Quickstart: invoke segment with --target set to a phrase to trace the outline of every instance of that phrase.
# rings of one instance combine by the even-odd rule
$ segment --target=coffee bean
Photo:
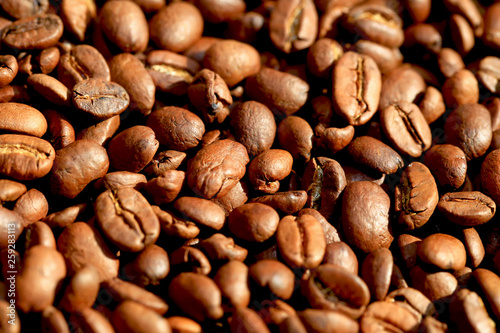
[[[250,241],[262,242],[273,236],[277,229],[280,222],[279,214],[272,208],[261,203],[248,203],[235,208],[228,216],[228,224],[230,231],[238,237]]]
[[[27,17],[13,22],[5,27],[2,31],[2,41],[4,45],[10,48],[23,50],[42,49],[55,45],[63,33],[63,22],[57,15],[51,14],[38,14],[38,15]]]
[[[439,210],[451,221],[462,226],[476,226],[488,222],[494,215],[496,211],[496,205],[494,201],[480,192],[475,191],[473,192],[461,192],[447,193],[440,198],[438,205]]]
[[[427,263],[435,265],[444,270],[450,269],[457,270],[464,267],[466,263],[466,253],[465,248],[462,242],[456,238],[447,234],[435,233],[425,238],[418,246],[418,255],[420,259]]]

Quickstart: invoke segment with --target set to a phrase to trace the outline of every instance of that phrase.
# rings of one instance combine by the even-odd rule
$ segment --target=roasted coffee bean
[[[350,184],[345,188],[342,203],[342,225],[345,236],[349,244],[358,248],[364,252],[370,252],[380,247],[389,248],[394,238],[390,227],[389,220],[390,198],[379,185],[368,181],[359,181]]]
[[[4,11],[11,16],[17,19],[19,19],[44,13],[46,12],[49,6],[49,2],[45,0],[38,1],[28,0],[14,1],[16,0],[7,0],[2,3],[1,6]]]
[[[370,290],[370,294],[378,301],[384,300],[388,292],[391,282],[391,278],[393,270],[394,260],[391,251],[385,248],[379,248],[369,253],[363,262],[361,270],[361,275],[363,279],[367,284]]]
[[[410,306],[410,308],[415,310],[419,313],[425,316],[434,316],[437,314],[437,310],[435,306],[424,294],[417,290],[413,288],[400,288],[395,290],[388,294],[384,301],[392,302],[400,304],[403,303]]]
[[[5,237],[0,242],[0,248],[5,249],[9,247],[9,240],[13,239],[17,240],[23,231],[25,222],[23,218],[18,214],[4,207],[0,207],[0,234]]]
[[[249,275],[259,286],[268,288],[274,295],[286,300],[292,296],[294,289],[294,280],[295,276],[292,270],[282,263],[276,260],[261,260],[249,267]]]
[[[442,45],[442,39],[441,35],[437,29],[433,25],[424,23],[417,23],[405,29],[405,38],[404,43],[405,47],[410,48],[417,48],[426,52],[439,53]]]
[[[92,332],[96,332],[111,333],[115,331],[109,320],[107,319],[106,315],[92,308],[85,308],[79,312],[71,315],[69,319],[69,322],[71,326],[81,330],[86,330]]]
[[[255,101],[246,101],[232,110],[230,115],[232,128],[233,127],[235,139],[246,147],[249,155],[252,156],[256,156],[272,147],[276,134],[276,123],[273,114],[269,108],[263,104]]]
[[[408,331],[414,330],[417,326],[422,317],[408,309],[395,303],[385,302],[378,301],[370,304],[366,309],[360,321],[360,328],[362,332],[370,332],[378,330],[381,327],[390,327],[395,330]]]
[[[41,112],[36,109],[25,104],[15,103],[0,103],[0,130],[7,133],[22,134],[30,135],[38,137],[42,137],[47,130],[47,121]]]
[[[98,19],[101,30],[109,40],[112,43],[124,52],[144,52],[147,46],[149,38],[149,30],[145,15],[137,4],[132,1],[124,2],[113,0],[105,3],[100,12]]]
[[[172,332],[176,332],[180,333],[183,332],[202,333],[202,328],[200,324],[199,324],[195,321],[186,317],[176,316],[171,316],[173,317],[168,317],[167,319],[171,328]]]
[[[457,146],[463,150],[466,156],[467,162],[485,154],[491,142],[492,137],[491,122],[491,117],[489,111],[483,106],[479,104],[464,104],[459,106],[449,114],[446,120],[444,128],[447,143]]]
[[[197,146],[202,137],[205,132],[205,126],[202,120],[195,114],[185,109],[172,106],[155,110],[148,118],[147,124],[154,132],[160,144],[164,145],[169,149],[183,151]]]
[[[320,38],[310,47],[308,52],[306,61],[309,72],[315,76],[322,78],[329,78],[331,74],[334,65],[343,54],[344,52],[341,45],[336,41],[332,39],[328,38]]]
[[[18,72],[18,63],[15,57],[11,55],[3,55],[1,56],[0,57],[0,86],[4,86],[10,84],[12,81],[16,76]]]
[[[2,43],[9,48],[23,50],[44,49],[55,45],[63,33],[63,22],[57,15],[51,14],[38,14],[38,15],[27,17],[13,22],[2,29]]]
[[[277,192],[280,186],[280,180],[282,180],[289,175],[292,169],[293,159],[292,155],[288,151],[279,149],[270,149],[256,156],[250,163],[248,169],[248,176],[251,184],[253,185],[254,189],[270,194]]]
[[[48,174],[52,168],[55,157],[55,152],[53,147],[45,140],[30,136],[14,134],[4,134],[0,136],[0,173],[18,180],[30,180],[42,177]]]
[[[482,40],[484,44],[496,50],[500,49],[500,41],[498,38],[498,32],[500,28],[496,19],[500,10],[500,5],[496,4],[492,4],[492,5],[488,7],[484,15],[484,33],[482,37]]]
[[[305,214],[297,218],[292,216],[286,216],[282,218],[277,228],[276,235],[276,240],[280,253],[287,264],[292,267],[303,267],[311,269],[317,267],[323,259],[326,247],[326,243],[322,227],[318,221],[311,215]]]
[[[458,147],[448,144],[444,144],[442,145],[436,145],[430,148],[424,155],[424,163],[429,169],[439,185],[446,187],[450,187],[454,189],[458,189],[464,184],[466,176],[467,166],[465,153]]]
[[[254,202],[261,203],[265,204],[277,210],[286,214],[293,214],[299,211],[305,206],[308,199],[307,193],[304,191],[288,191],[284,192],[279,192],[269,195],[254,198],[249,202]]]
[[[248,203],[235,208],[228,216],[228,227],[231,232],[238,237],[250,241],[262,242],[273,236],[277,229],[280,222],[280,218],[276,210],[269,206],[261,203]]]
[[[230,325],[230,329],[231,333],[245,332],[254,333],[260,332],[267,333],[271,332],[268,328],[265,323],[257,313],[253,310],[248,308],[242,307],[237,307],[232,313],[232,319]]]
[[[183,239],[191,239],[195,237],[200,233],[200,229],[196,225],[194,222],[186,220],[176,216],[170,212],[163,211],[157,206],[152,206],[153,210],[157,216],[159,220],[161,228],[166,234],[170,236],[179,237]]]
[[[465,267],[466,261],[466,253],[465,248],[462,242],[456,238],[447,234],[435,233],[425,238],[418,246],[418,255],[421,260],[427,263],[432,264],[444,270],[452,269],[457,270]]]
[[[125,273],[134,281],[138,282],[142,285],[158,285],[162,279],[166,277],[170,270],[170,266],[167,253],[164,249],[154,244],[148,246],[130,263],[124,268]]]
[[[256,74],[247,78],[245,86],[246,93],[253,99],[266,105],[274,113],[278,115],[291,115],[298,111],[305,103],[308,97],[309,87],[308,83],[294,75],[265,67]]]
[[[186,273],[181,273],[174,278],[170,283],[168,293],[173,302],[183,310],[187,314],[199,321],[203,321],[208,318],[217,320],[222,317],[224,312],[221,306],[221,292],[213,280],[203,275],[188,272]]]
[[[60,304],[64,310],[70,313],[76,312],[86,308],[91,308],[97,298],[99,292],[100,280],[99,273],[96,268],[91,265],[83,267],[75,273],[71,279],[68,286],[66,288]]]
[[[404,64],[396,68],[385,74],[383,80],[380,94],[379,109],[382,110],[392,104],[403,101],[413,103],[419,94],[425,92],[426,84],[421,75],[411,66],[407,64]]]
[[[277,48],[283,52],[288,53],[305,49],[312,45],[317,34],[318,20],[318,16],[314,4],[312,0],[301,1],[295,0],[291,1],[281,0],[276,3],[269,20],[269,27],[270,39]]]
[[[313,309],[307,309],[298,313],[300,319],[305,328],[305,332],[310,332],[321,333],[333,330],[337,330],[340,332],[352,333],[359,332],[359,323],[338,311],[334,311]]]
[[[429,170],[425,165],[418,162],[413,162],[405,169],[401,176],[400,182],[396,187],[394,192],[395,196],[395,211],[399,214],[398,219],[398,223],[402,224],[406,229],[411,230],[422,227],[429,220],[435,209],[438,203],[439,197],[437,186],[433,177]]]
[[[381,111],[380,117],[382,127],[386,135],[396,148],[402,153],[414,157],[418,157],[431,146],[432,140],[431,130],[418,106],[412,103],[406,102],[400,102],[391,105]]]
[[[341,241],[338,241],[327,244],[325,254],[323,261],[324,264],[333,264],[343,268],[348,271],[356,275],[358,274],[358,261],[355,253],[347,243]]]
[[[357,162],[365,165],[381,173],[390,174],[395,173],[399,168],[403,167],[403,161],[400,155],[391,148],[382,142],[372,137],[366,136],[361,136],[354,139],[348,146],[348,151],[353,160]]]
[[[203,275],[207,275],[211,272],[212,268],[209,260],[205,254],[200,250],[196,248],[189,246],[184,245],[179,248],[170,254],[170,260],[171,264],[175,271],[190,271],[199,274]]]
[[[203,59],[203,67],[210,69],[221,76],[229,87],[231,88],[244,79],[258,73],[261,67],[259,54],[255,48],[248,44],[233,40],[222,40],[216,42],[207,50]]]
[[[380,44],[367,40],[360,39],[352,46],[352,50],[358,53],[371,57],[379,67],[381,73],[384,74],[401,65],[403,61],[403,56],[399,48],[390,48]]]
[[[33,74],[28,77],[27,82],[37,93],[50,102],[60,106],[65,106],[69,107],[71,104],[71,91],[61,82],[55,78],[46,74]]]
[[[225,220],[225,213],[219,206],[209,200],[203,199],[204,198],[188,197],[185,196],[178,199],[174,202],[174,208],[189,220],[194,222],[214,229],[219,231],[224,226]]]
[[[498,82],[500,79],[500,58],[492,56],[487,56],[480,61],[478,65],[478,70],[476,74],[478,79],[490,92],[494,93],[498,93],[500,91],[497,87]]]
[[[61,2],[60,11],[60,15],[64,23],[65,29],[74,35],[80,41],[84,40],[89,30],[91,23],[97,16],[97,10],[94,2],[83,0],[65,0]]]
[[[27,191],[27,187],[22,183],[6,179],[0,179],[0,203],[3,204],[6,202],[15,201],[23,194]]]
[[[139,111],[144,115],[149,115],[154,104],[155,89],[155,85],[153,80],[140,60],[131,54],[127,53],[122,53],[110,59],[108,63],[111,76],[111,80],[122,86],[128,92],[130,99],[130,110]]]
[[[458,52],[451,48],[442,48],[437,56],[438,65],[440,70],[445,77],[448,78],[452,77],[458,71],[465,68],[464,62],[462,58]]]
[[[495,332],[495,325],[493,321],[489,316],[484,304],[478,294],[467,289],[461,289],[455,293],[456,298],[450,303],[450,314],[453,319],[453,321],[456,325],[458,332]]]
[[[117,131],[120,125],[120,116],[117,115],[84,129],[77,134],[77,140],[88,139],[96,142],[101,145],[105,145]]]
[[[467,251],[470,261],[472,267],[477,268],[481,263],[485,256],[485,249],[479,234],[474,228],[468,228],[463,230],[462,229],[463,238],[465,247]]]
[[[449,25],[452,39],[458,52],[463,56],[467,55],[474,46],[475,44],[475,39],[474,32],[469,24],[466,19],[462,16],[457,14],[452,14],[449,20]]]
[[[74,85],[84,80],[95,78],[99,78],[106,81],[110,81],[110,70],[106,61],[101,53],[97,49],[90,45],[77,45],[73,47],[66,53],[62,55],[57,68],[58,79],[69,89],[73,89]]]
[[[52,228],[63,228],[75,222],[78,216],[86,209],[87,205],[86,203],[81,203],[64,209],[61,211],[52,213],[42,220],[46,223]]]
[[[493,272],[487,269],[479,268],[473,271],[472,275],[475,279],[479,285],[485,296],[490,309],[491,309],[497,321],[500,317],[500,307],[499,296],[500,292],[498,288],[498,284],[500,281],[500,277]]]
[[[312,307],[318,309],[331,310],[342,313],[353,319],[359,318],[363,313],[370,300],[370,293],[368,287],[364,281],[356,275],[347,271],[341,267],[330,264],[323,264],[316,269],[307,280],[302,280],[301,290],[303,294],[308,300]]]
[[[64,148],[57,151],[53,165],[50,180],[50,188],[52,193],[69,198],[74,198],[83,191],[86,186],[92,181],[104,176],[107,172],[109,165],[109,160],[105,149],[94,141],[86,140],[77,140]]]
[[[439,210],[451,221],[459,225],[466,226],[476,226],[487,222],[495,215],[496,209],[496,204],[492,199],[482,193],[477,191],[471,192],[455,192],[447,193],[440,198],[438,205]]]
[[[170,327],[167,319],[158,314],[137,302],[126,300],[118,305],[113,312],[111,318],[111,322],[116,330],[123,332],[138,332],[143,333],[155,331],[158,332],[170,332]]]
[[[147,200],[137,191],[131,188],[120,188],[115,192],[108,190],[100,194],[96,200],[95,211],[97,222],[107,238],[123,251],[137,252],[143,249],[147,246],[155,243],[159,235],[160,229],[160,225],[158,219]]]
[[[75,131],[70,121],[66,116],[61,113],[50,109],[46,109],[42,113],[47,121],[48,127],[48,131],[50,135],[50,141],[56,151],[57,150],[62,149],[71,143],[75,141]]]
[[[248,254],[248,250],[236,244],[235,243],[233,238],[227,237],[219,233],[217,233],[204,240],[199,243],[199,248],[203,250],[207,255],[207,256],[213,260],[230,260],[244,261]]]
[[[333,86],[332,90],[334,110],[351,125],[362,125],[370,120],[378,108],[381,88],[381,74],[375,62],[368,56],[352,52],[347,52],[340,58],[335,66],[332,74]]]
[[[466,104],[478,103],[479,97],[479,92],[478,81],[472,72],[466,69],[460,69],[444,82],[442,89],[442,93],[446,104],[449,108],[454,108]]]
[[[145,184],[144,188],[147,193],[153,198],[154,203],[159,205],[167,203],[174,201],[179,194],[183,186],[185,178],[185,174],[184,171],[172,170],[168,170],[158,177],[152,179]]]
[[[209,123],[217,122],[218,123],[222,123],[229,114],[228,106],[232,104],[233,100],[227,85],[220,75],[208,69],[203,69],[194,76],[191,83],[187,89],[187,91],[190,101],[198,111],[202,113],[205,121]]]
[[[72,94],[72,103],[75,108],[91,116],[95,119],[107,119],[120,114],[128,107],[130,98],[125,89],[116,83],[107,81],[97,78],[93,78],[82,81],[78,83],[73,87]]]
[[[302,118],[297,116],[288,116],[279,123],[277,131],[278,139],[281,146],[286,150],[291,153],[293,158],[302,160],[307,163],[310,160],[313,143],[312,141],[314,133],[308,122]]]
[[[46,198],[44,194],[38,190],[34,188],[32,188],[22,195],[16,202],[13,208],[13,211],[20,215],[24,219],[26,220],[26,223],[30,223],[41,220],[46,217],[49,209],[49,205]]]
[[[68,324],[62,312],[53,306],[49,306],[42,311],[41,326],[42,331],[45,332],[70,333],[69,329]]]
[[[223,300],[227,299],[230,303],[226,307],[247,307],[250,302],[250,290],[248,284],[248,267],[240,261],[233,260],[219,268],[214,278],[214,281],[220,289]]]
[[[221,207],[225,212],[227,217],[236,207],[244,204],[248,201],[249,197],[249,191],[247,183],[244,181],[240,180],[227,194],[221,197],[210,199],[215,203]]]
[[[58,287],[66,275],[66,267],[63,255],[55,249],[50,248],[40,245],[30,248],[24,255],[21,271],[17,277],[16,282],[16,304],[19,309],[26,313],[34,311],[38,312],[42,311],[53,303],[55,298]]]
[[[451,273],[444,271],[439,271],[434,273],[425,271],[420,266],[416,266],[410,270],[410,276],[413,287],[421,292],[432,301],[434,301],[451,296],[457,288],[458,283],[456,278]]]
[[[245,166],[250,161],[245,147],[241,144],[230,140],[219,140],[211,144],[201,148],[190,162],[187,169],[187,182],[189,186],[195,193],[200,194],[206,198],[221,197],[228,193],[245,174]]]

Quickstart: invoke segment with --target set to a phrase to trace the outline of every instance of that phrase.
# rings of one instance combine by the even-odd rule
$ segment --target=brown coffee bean
[[[40,1],[24,0],[19,1],[11,0],[6,1],[2,2],[1,6],[4,11],[9,15],[17,19],[25,18],[39,14],[42,14],[46,12],[49,6],[49,2],[45,0]]]
[[[483,35],[484,27],[483,19],[482,15],[478,6],[474,1],[467,0],[463,1],[447,0],[443,1],[445,5],[450,12],[459,14],[466,18],[471,27],[474,31],[474,35],[479,38]]]
[[[227,85],[220,75],[208,69],[203,69],[197,73],[187,90],[190,101],[201,114],[202,112],[204,120],[208,123],[214,123],[212,122],[222,123],[229,114],[229,110],[227,107],[232,104],[233,100]]]
[[[474,32],[472,28],[464,17],[460,15],[456,14],[452,14],[449,20],[449,25],[452,39],[455,45],[456,50],[463,56],[467,55],[474,46],[475,44],[475,39]]]
[[[220,230],[224,226],[225,220],[225,213],[219,206],[209,200],[201,198],[184,196],[178,199],[174,202],[174,208],[189,220],[216,230]]]
[[[174,201],[180,192],[184,183],[185,177],[184,171],[170,170],[165,172],[160,176],[152,179],[145,184],[144,188],[147,193],[152,197],[155,204],[159,205],[170,202]]]
[[[424,95],[418,105],[424,117],[428,124],[432,123],[438,119],[445,113],[446,109],[442,94],[439,90],[432,86],[428,86],[425,91]]]
[[[500,282],[500,277],[493,272],[487,269],[482,268],[478,268],[472,272],[472,275],[476,280],[485,296],[490,308],[494,315],[497,321],[500,317],[500,299],[499,297],[500,291],[498,287],[498,283]]]
[[[118,129],[120,125],[120,116],[117,115],[82,130],[77,136],[77,140],[88,139],[96,142],[101,145],[105,145],[112,137]]]
[[[495,93],[500,92],[497,88],[497,84],[500,79],[500,75],[499,71],[500,67],[500,58],[492,56],[487,56],[479,61],[478,68],[476,75],[478,79],[490,92]]]
[[[255,75],[248,77],[245,85],[245,89],[250,98],[262,103],[266,105],[274,113],[280,115],[290,115],[295,113],[304,105],[308,98],[309,86],[305,81],[291,74],[265,67]]]
[[[451,273],[444,271],[439,271],[434,273],[426,272],[419,266],[415,266],[410,272],[410,277],[414,288],[420,291],[432,301],[451,296],[456,289],[458,284],[456,278]]]
[[[481,263],[485,256],[485,249],[479,234],[474,228],[468,228],[462,230],[463,238],[465,247],[469,256],[471,265],[473,268],[477,268]]]
[[[4,86],[10,84],[12,81],[16,76],[18,72],[18,63],[15,57],[11,55],[4,55],[0,56],[0,62],[1,66],[0,71],[0,86]]]
[[[216,42],[207,50],[203,60],[203,66],[213,71],[222,77],[229,87],[232,87],[247,77],[257,74],[260,69],[260,59],[259,54],[255,48],[248,44],[232,40],[225,40]]]
[[[203,331],[201,325],[199,324],[195,321],[186,317],[177,316],[167,317],[170,326],[173,333],[202,333]]]
[[[124,267],[125,274],[132,280],[141,285],[158,285],[162,279],[166,277],[170,270],[170,266],[167,253],[164,249],[154,244],[148,246],[130,263]]]
[[[101,30],[111,43],[119,48],[124,52],[131,52],[133,53],[145,51],[149,40],[149,30],[145,15],[137,4],[132,1],[121,2],[123,1],[112,0],[105,3],[100,12],[98,20]]]
[[[59,310],[53,306],[48,306],[50,307],[45,308],[41,315],[42,316],[41,321],[41,328],[43,332],[67,333],[71,332],[70,331],[68,325],[63,313]]]
[[[73,275],[83,267],[87,265],[92,265],[98,270],[101,282],[113,278],[117,276],[118,272],[119,262],[115,255],[111,252],[97,230],[91,227],[87,224],[83,222],[77,222],[67,227],[58,238],[57,245],[58,249],[64,256],[68,270],[69,275]]]
[[[369,253],[363,262],[361,271],[361,275],[363,279],[367,284],[370,290],[372,297],[379,301],[384,300],[388,292],[391,282],[391,278],[393,270],[394,260],[391,251],[385,248],[379,248]]]
[[[498,33],[500,26],[496,20],[497,16],[500,11],[500,5],[495,3],[488,7],[484,15],[484,33],[482,37],[482,40],[484,44],[494,49],[498,50],[500,47],[500,41],[498,38]]]
[[[466,253],[465,248],[462,242],[456,238],[447,234],[435,233],[423,239],[421,243],[418,246],[418,255],[421,260],[425,262],[436,266],[444,270],[452,269],[457,270],[465,267],[466,261]]]
[[[410,331],[416,328],[421,318],[418,314],[414,313],[405,307],[396,303],[384,302],[378,301],[370,304],[361,318],[360,323],[360,328],[362,332],[372,332],[376,331],[381,327],[390,327],[393,329],[403,331]]]
[[[231,232],[238,237],[250,241],[262,242],[273,236],[277,229],[280,219],[276,210],[269,206],[261,203],[248,203],[235,208],[228,216],[228,226]]]
[[[19,198],[14,206],[13,210],[29,223],[36,221],[41,220],[46,217],[49,209],[49,205],[45,196],[43,193],[34,188],[32,188],[21,196]]]
[[[327,264],[333,264],[343,268],[347,271],[352,273],[356,275],[358,274],[358,261],[355,253],[347,243],[341,241],[337,241],[332,243],[327,244],[325,254],[322,263]]]
[[[392,10],[388,7],[375,3],[363,4],[353,7],[348,13],[342,23],[351,32],[360,35],[363,39],[367,39],[390,47],[399,47],[403,44],[404,38],[404,33],[402,28],[403,24],[399,16]]]
[[[331,74],[333,66],[344,53],[341,45],[336,41],[332,39],[328,38],[319,38],[315,43],[311,45],[308,52],[306,61],[307,67],[310,73],[317,77],[324,78],[329,78]]]
[[[152,129],[146,126],[137,125],[129,128],[121,132],[110,141],[108,148],[108,153],[111,166],[118,170],[121,170],[133,172],[139,172],[152,160],[159,146],[159,143]]]
[[[48,131],[50,135],[50,141],[56,151],[63,148],[75,141],[75,131],[70,121],[66,116],[59,112],[51,109],[46,109],[42,113],[47,121],[48,127]]]
[[[26,241],[25,244],[25,248],[28,249],[37,245],[40,245],[51,248],[56,249],[56,241],[53,233],[49,226],[43,222],[37,221],[27,226],[25,230],[25,237]]]
[[[489,316],[483,302],[478,294],[467,289],[461,289],[455,293],[455,297],[450,304],[450,314],[453,319],[452,320],[456,325],[458,332],[495,332],[495,324]]]
[[[50,102],[60,106],[71,106],[71,91],[61,82],[55,78],[50,76],[46,74],[33,74],[28,77],[27,82],[37,93]]]
[[[38,312],[42,311],[53,303],[59,285],[66,275],[66,267],[63,256],[57,250],[43,246],[34,246],[25,253],[23,260],[21,272],[17,275],[16,282],[16,306],[25,313],[34,311]]]
[[[270,16],[269,23],[269,28],[270,38],[274,45],[280,50],[286,53],[302,50],[310,47],[313,43],[317,34],[318,24],[318,16],[314,4],[312,0],[308,0],[304,2],[296,1],[290,1],[282,0],[277,2]]]
[[[92,22],[97,17],[95,3],[83,0],[62,0],[59,13],[64,23],[65,28],[80,41],[84,40]]]
[[[146,177],[142,174],[125,171],[119,171],[115,172],[109,172],[103,177],[99,179],[94,183],[94,188],[104,190],[108,189],[114,191],[118,190],[121,187],[130,187],[140,191],[143,188],[147,181]]]
[[[293,159],[292,155],[288,151],[280,149],[270,149],[256,156],[250,163],[248,169],[248,175],[250,182],[256,190],[271,194],[277,192],[280,186],[279,180],[282,180],[289,175],[292,169]]]
[[[124,281],[118,278],[113,278],[113,279],[106,281],[103,286],[113,299],[118,302],[131,301],[136,302],[161,315],[165,314],[168,309],[168,305],[161,298],[150,292],[130,282]]]
[[[57,15],[51,14],[40,14],[28,17],[15,21],[3,28],[2,33],[2,43],[9,48],[23,50],[44,49],[55,45],[63,33],[63,22]]]
[[[300,319],[305,328],[305,332],[323,333],[331,331],[336,331],[344,333],[354,333],[360,331],[358,322],[341,313],[342,312],[335,311],[312,309],[307,309],[297,313]]]
[[[426,150],[430,148],[432,141],[432,134],[425,118],[417,105],[407,102],[401,102],[393,104],[382,110],[380,115],[382,127],[386,135],[393,144],[401,153],[409,155],[413,157],[418,157]]]
[[[176,305],[187,314],[198,321],[203,321],[210,318],[216,320],[222,317],[224,312],[221,306],[221,293],[214,281],[203,275],[188,272],[186,273],[181,273],[173,279],[169,286],[169,296]]]
[[[63,228],[71,224],[76,221],[77,217],[86,209],[87,205],[86,203],[81,203],[64,209],[61,211],[52,213],[43,219],[43,222],[47,223],[51,228]]]
[[[147,175],[154,176],[161,176],[165,171],[174,170],[178,168],[184,161],[186,157],[186,153],[173,150],[165,150],[157,153],[151,162],[144,170]]]
[[[352,125],[362,125],[369,121],[376,111],[379,105],[379,101],[381,85],[381,74],[375,62],[368,56],[349,51],[345,53],[338,61],[332,74],[333,78],[333,86],[332,90],[334,110],[347,121]]]
[[[0,136],[0,173],[18,180],[30,180],[42,177],[49,173],[55,158],[55,152],[53,147],[47,141],[34,137],[24,135],[10,134],[4,134]]]
[[[402,101],[411,102],[413,103],[420,94],[425,92],[426,84],[424,80],[417,70],[410,65],[404,64],[396,68],[385,74],[382,82],[382,86],[380,96],[379,109],[382,110],[392,104]]]
[[[390,174],[395,173],[399,168],[403,167],[403,161],[400,155],[391,148],[382,142],[372,137],[366,136],[361,136],[354,139],[348,146],[348,151],[351,157],[357,162],[365,165],[381,173]]]
[[[172,3],[162,8],[157,14],[153,16],[149,22],[150,34],[151,38],[159,48],[175,52],[182,52],[195,43],[202,35],[204,25],[203,18],[200,12],[192,3],[183,2],[181,3]]]
[[[291,153],[293,158],[301,160],[307,163],[310,159],[313,144],[312,139],[314,134],[312,129],[308,122],[302,118],[297,116],[288,116],[279,123],[277,131],[278,140],[282,148]]]
[[[453,192],[444,194],[440,199],[438,205],[439,210],[445,215],[447,219],[461,226],[476,226],[488,222],[494,215],[496,211],[496,204],[492,199],[482,193],[477,191],[471,192]]]
[[[201,119],[193,113],[185,109],[171,106],[155,110],[148,118],[147,125],[148,126],[153,129],[159,142],[167,147],[167,149],[172,149],[180,151],[184,151],[197,146],[202,137],[205,132],[205,126]]]
[[[97,222],[102,230],[109,240],[119,248],[124,251],[136,252],[141,251],[144,247],[155,243],[159,235],[160,229],[160,225],[158,219],[146,199],[137,191],[131,188],[120,188],[115,192],[108,190],[102,193],[96,198],[95,211]]]
[[[491,124],[491,117],[489,111],[483,106],[479,104],[464,104],[459,106],[449,114],[446,120],[444,128],[446,139],[446,143],[457,146],[463,150],[468,161],[481,156],[485,154],[491,142],[492,135]]]
[[[15,201],[22,195],[28,190],[25,185],[19,182],[14,181],[6,179],[0,179],[0,205],[6,202]]]
[[[458,71],[465,68],[464,62],[460,54],[455,50],[451,48],[442,48],[437,56],[438,65],[440,70],[445,77],[448,78],[452,77]]]
[[[254,198],[249,201],[254,202],[265,204],[275,209],[288,215],[294,214],[300,210],[304,207],[308,199],[307,192],[303,191],[287,191],[285,192],[279,192],[269,195]]]
[[[200,149],[188,165],[187,172],[187,181],[190,188],[196,193],[201,195],[206,198],[221,197],[228,193],[245,174],[245,166],[250,161],[245,147],[241,144],[230,140],[219,140]]]
[[[318,266],[321,262],[325,254],[326,243],[322,227],[316,219],[311,215],[305,214],[297,218],[292,216],[286,216],[282,218],[278,226],[276,234],[276,241],[281,254],[287,264],[292,267],[300,267],[313,268]]]
[[[380,247],[389,248],[394,238],[392,234],[389,222],[390,198],[381,187],[371,182],[365,181],[353,182],[345,188],[342,203],[342,224],[345,236],[349,244],[358,248],[364,252],[370,252]]]
[[[479,92],[478,81],[472,72],[466,69],[460,69],[444,82],[442,89],[442,93],[446,104],[449,108],[454,108],[461,105],[474,103],[478,103],[479,97]]]
[[[95,119],[107,119],[120,114],[128,107],[130,98],[125,89],[119,85],[113,82],[103,80],[99,78],[94,78],[90,79],[84,80],[74,85],[72,92],[72,103],[75,108],[80,111],[90,115]]]
[[[425,165],[418,162],[413,162],[403,171],[400,182],[395,189],[395,211],[399,214],[398,219],[398,223],[402,224],[406,229],[411,230],[422,227],[431,217],[438,203],[439,197],[437,186],[432,175],[429,170]]]
[[[157,206],[152,206],[153,210],[157,216],[159,220],[161,228],[167,235],[172,236],[179,237],[185,239],[191,239],[195,237],[200,233],[200,229],[194,222],[186,220],[176,216],[170,212],[163,211]]]
[[[109,165],[108,155],[103,147],[92,141],[88,140],[78,140],[62,149],[58,150],[54,162],[52,169],[50,181],[50,186],[52,193],[70,198],[74,198],[92,181],[105,175],[108,169]]]
[[[23,86],[17,86],[7,85],[9,86],[1,87],[0,90],[0,102],[9,102],[28,103],[31,98],[27,91],[27,88]]]
[[[107,81],[111,81],[110,70],[106,61],[101,53],[97,49],[90,45],[77,45],[73,47],[66,53],[62,55],[57,68],[58,79],[69,89],[73,89],[74,85],[84,80],[95,78],[99,78]]]
[[[463,185],[465,181],[467,166],[465,153],[458,147],[448,144],[441,145],[436,145],[430,148],[424,155],[424,163],[429,169],[435,178],[438,184],[444,187],[450,187],[454,189],[457,189]]]
[[[17,241],[24,229],[25,221],[20,215],[15,212],[4,207],[0,207],[0,235],[4,237],[0,242],[0,249],[5,249],[11,246],[12,240]]]
[[[118,305],[113,312],[111,318],[111,322],[116,330],[120,332],[129,333],[135,332],[139,333],[154,332],[171,332],[167,319],[158,314],[137,302],[126,300]]]
[[[403,303],[407,305],[412,309],[425,316],[433,316],[437,315],[437,310],[433,303],[422,293],[416,289],[406,287],[408,288],[400,288],[389,293],[385,299],[385,301],[392,302],[398,302],[398,304]]]
[[[0,130],[9,133],[33,135],[33,136],[42,137],[45,133],[47,129],[47,122],[42,113],[36,109],[25,104],[13,103],[0,103]]]
[[[106,315],[92,308],[85,308],[79,312],[71,315],[69,319],[70,324],[74,327],[83,331],[94,332],[111,333],[115,332],[113,327],[107,318]]]
[[[301,289],[302,293],[308,300],[312,307],[317,309],[332,310],[343,314],[353,319],[359,318],[364,311],[370,300],[370,294],[367,284],[359,277],[338,266],[330,264],[323,264],[316,269],[307,280],[302,280]]]
[[[135,111],[139,111],[144,115],[149,115],[154,104],[155,90],[155,85],[153,80],[140,60],[131,54],[127,53],[122,53],[110,59],[108,63],[112,81],[122,86],[128,92],[130,99],[130,110]]]
[[[261,287],[267,288],[275,295],[286,300],[292,296],[294,289],[294,280],[295,276],[291,269],[277,260],[259,260],[258,262],[249,267],[249,274],[256,283]]]
[[[248,285],[248,267],[240,261],[232,260],[227,263],[220,268],[214,278],[214,281],[220,289],[223,300],[227,298],[228,302],[227,307],[242,307],[244,308],[248,306],[250,302],[250,289]]]
[[[88,266],[84,266],[74,274],[65,290],[63,298],[61,300],[60,306],[66,311],[70,313],[77,312],[85,308],[91,308],[97,298],[99,292],[100,280],[99,273],[95,267],[90,265]]]
[[[248,186],[246,182],[240,180],[227,194],[219,198],[214,198],[210,200],[215,203],[221,207],[225,212],[226,216],[228,216],[234,208],[244,204],[248,201],[249,197],[249,191]]]
[[[497,168],[500,163],[500,150],[494,150],[487,155],[481,166],[480,179],[482,187],[487,195],[494,200],[496,204],[500,203],[500,181],[496,176],[496,172]]]
[[[230,260],[244,261],[248,254],[248,250],[236,244],[235,243],[233,238],[224,236],[224,234],[216,233],[204,240],[199,243],[199,248],[205,252],[210,259],[215,260]]]

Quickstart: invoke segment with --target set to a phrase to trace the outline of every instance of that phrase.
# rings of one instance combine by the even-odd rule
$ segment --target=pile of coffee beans
[[[0,308],[0,333],[38,332],[77,333],[318,332],[430,332],[491,333],[500,327],[500,228],[496,207],[500,202],[500,1],[486,0],[0,0]]]

